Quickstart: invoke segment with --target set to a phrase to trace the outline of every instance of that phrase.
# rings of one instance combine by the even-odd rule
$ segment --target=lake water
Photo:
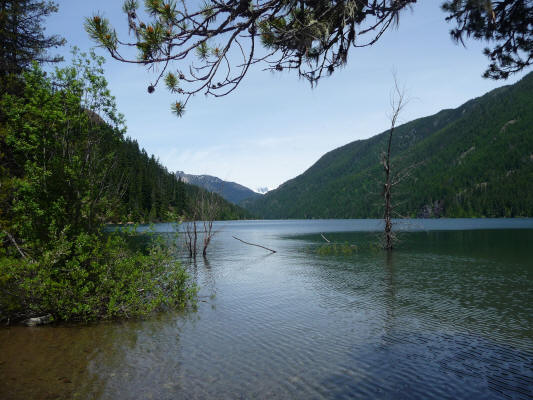
[[[399,248],[389,255],[374,246],[382,222],[374,220],[248,221],[219,223],[207,260],[185,261],[200,287],[198,311],[162,314],[143,321],[108,322],[91,325],[60,325],[30,328],[19,326],[0,328],[0,399],[422,399],[533,399],[533,219],[439,220],[405,220],[395,226],[401,231]],[[358,250],[350,254],[319,255],[318,249],[325,245],[320,232],[332,242],[355,244]],[[277,250],[276,254],[238,242],[233,236]],[[160,233],[172,230],[172,225],[160,224],[155,227]]]

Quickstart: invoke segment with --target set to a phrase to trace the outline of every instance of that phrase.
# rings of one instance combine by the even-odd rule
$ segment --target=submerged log
[[[260,245],[247,242],[234,236],[231,236],[235,239],[245,244],[262,248],[267,250],[273,253],[276,253],[276,251],[266,247]]]
[[[50,314],[48,314],[43,316],[32,318],[27,319],[22,322],[27,326],[34,326],[48,324],[52,322],[53,322],[53,316]]]

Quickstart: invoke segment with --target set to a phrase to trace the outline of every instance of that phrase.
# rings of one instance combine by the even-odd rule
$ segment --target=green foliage
[[[118,144],[122,137],[120,116],[116,111],[113,98],[109,96],[105,81],[97,75],[101,60],[96,59],[96,65],[81,60],[85,58],[81,54],[73,67],[57,70],[51,80],[37,67],[24,75],[25,88],[21,95],[4,95],[0,101],[0,106],[4,113],[4,120],[2,124],[3,138],[9,157],[6,170],[8,174],[1,179],[6,180],[11,190],[5,194],[0,222],[5,227],[36,247],[42,246],[68,226],[71,232],[76,233],[87,230],[93,232],[109,217],[119,200],[116,190],[109,185],[112,180],[108,172],[114,167],[113,154],[110,149]],[[104,123],[99,115],[115,125],[114,127]]]
[[[137,0],[125,0],[123,6],[123,11],[127,13],[131,12],[135,12],[138,9],[139,5]]]
[[[345,256],[355,254],[358,250],[357,245],[351,245],[347,243],[340,244],[338,243],[328,243],[321,246],[316,250],[317,254],[324,256],[339,255],[343,255]]]
[[[455,21],[456,27],[450,33],[453,39],[464,44],[464,37],[471,37],[484,40],[492,46],[484,49],[484,53],[490,60],[489,66],[485,72],[484,77],[495,79],[506,79],[510,74],[520,71],[533,64],[533,31],[532,27],[533,15],[533,2],[525,0],[486,1],[448,0],[443,3],[442,8],[448,15],[447,20]]]
[[[206,41],[202,42],[196,47],[196,53],[199,59],[200,58],[202,60],[206,60],[208,56],[209,52],[209,46],[208,48]]]
[[[66,229],[34,260],[11,257],[0,257],[0,316],[13,318],[50,313],[57,319],[87,321],[100,319],[140,317],[165,308],[182,308],[195,296],[196,288],[190,284],[189,278],[184,268],[173,259],[173,250],[160,239],[155,238],[146,251],[132,250],[125,237],[119,234],[110,235],[82,233],[73,237]]]
[[[57,62],[62,60],[60,56],[51,57],[46,54],[48,49],[63,45],[65,40],[57,36],[45,36],[42,22],[44,18],[57,11],[57,6],[52,1],[28,0],[1,0],[0,5],[0,77],[4,78],[8,74],[17,74],[31,67],[32,61],[49,62]]]
[[[206,2],[205,1],[202,7],[202,14],[208,22],[213,22],[214,20],[214,7],[210,3]]]
[[[114,157],[117,173],[114,179],[117,185],[123,187],[119,204],[106,222],[157,222],[173,220],[167,216],[170,212],[182,215],[189,213],[194,206],[194,198],[204,190],[177,179],[175,175],[160,164],[154,156],[149,156],[143,148],[142,150],[134,139],[126,138],[120,142],[114,150]],[[220,207],[215,219],[241,219],[250,216],[247,212],[217,196]]]
[[[181,101],[177,101],[171,105],[171,109],[174,114],[179,117],[182,117],[185,112],[185,106]]]
[[[153,222],[166,220],[169,211],[185,214],[191,207],[190,200],[200,189],[180,181],[154,158],[141,149],[136,141],[124,137],[124,117],[117,111],[114,97],[110,94],[102,69],[103,59],[91,53],[90,57],[75,50],[72,66],[58,70],[49,78],[37,67],[24,75],[21,93],[14,95],[7,94],[0,99],[3,121],[0,127],[0,150],[5,154],[0,165],[3,171],[0,181],[4,189],[0,195],[0,224],[25,237],[33,237],[46,242],[50,234],[55,235],[63,226],[70,225],[73,232],[88,229],[93,232],[104,222]],[[216,219],[238,219],[247,216],[245,212],[221,199],[221,212]]]
[[[416,0],[402,0],[375,2],[363,5],[359,0],[335,1],[324,0],[309,2],[231,0],[224,2],[206,0],[202,2],[180,2],[173,0],[144,0],[146,14],[137,13],[137,1],[126,0],[122,9],[127,15],[129,31],[134,41],[117,40],[109,21],[99,16],[86,19],[85,29],[97,44],[107,49],[114,58],[121,61],[141,63],[149,67],[153,64],[161,64],[162,77],[174,62],[182,75],[180,93],[184,97],[170,108],[179,118],[190,97],[200,92],[218,97],[226,95],[234,90],[240,83],[251,65],[262,61],[272,70],[294,69],[313,84],[319,80],[323,72],[330,74],[346,63],[349,47],[356,45],[356,29],[359,37],[374,36],[368,42],[376,41],[403,9]],[[130,58],[117,47],[128,46],[127,41],[137,48],[136,57]],[[256,58],[258,41],[262,41],[269,53]],[[236,52],[243,58],[232,66],[229,55]],[[171,93],[177,90],[173,82],[166,82]],[[215,41],[220,42],[217,46],[211,45]],[[149,91],[154,91],[151,83]]]
[[[168,89],[173,92],[177,91],[179,83],[179,79],[177,77],[174,73],[169,72],[166,76],[165,79],[165,83]]]
[[[99,15],[95,15],[90,19],[86,19],[85,24],[85,28],[89,34],[92,38],[101,42],[103,46],[107,48],[116,50],[118,42],[116,32],[111,28],[108,20]]]
[[[173,260],[172,249],[160,241],[153,240],[145,251],[132,249],[124,236],[102,234],[106,222],[131,218],[136,221],[163,219],[170,210],[185,213],[188,207],[188,193],[196,194],[200,189],[187,186],[138,147],[137,143],[123,137],[123,120],[107,87],[102,68],[103,59],[92,54],[88,56],[75,50],[72,66],[60,69],[47,76],[36,64],[19,78],[20,90],[15,93],[4,93],[0,99],[0,148],[2,152],[0,186],[0,317],[16,319],[47,312],[62,320],[90,320],[105,318],[140,316],[167,307],[183,307],[194,293],[184,269]]]
[[[533,72],[514,85],[497,89],[454,110],[444,110],[432,116],[409,122],[397,128],[392,145],[392,170],[397,172],[400,183],[393,187],[396,216],[496,217],[533,216],[533,76]],[[386,132],[371,138],[350,143],[326,154],[304,173],[262,197],[242,204],[256,216],[267,218],[380,218],[384,215],[381,195],[383,187],[383,172],[379,162],[381,153],[386,147]]]

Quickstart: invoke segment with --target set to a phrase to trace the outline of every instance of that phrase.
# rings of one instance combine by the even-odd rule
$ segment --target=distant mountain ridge
[[[397,127],[394,135],[392,149],[393,174],[404,172],[403,181],[392,190],[398,216],[445,217],[474,217],[533,216],[533,72],[515,84],[498,88],[455,109],[443,110],[434,115],[412,121]],[[259,198],[245,201],[242,205],[255,215],[264,218],[365,218],[382,216],[382,201],[383,169],[379,162],[386,145],[387,131],[368,139],[355,141],[327,153],[302,174]]]
[[[181,178],[183,182],[198,186],[210,191],[218,194],[225,199],[230,202],[237,205],[246,200],[263,196],[244,186],[234,182],[226,181],[214,176],[208,175],[197,175],[187,174],[182,171],[178,171],[175,173],[177,178]]]

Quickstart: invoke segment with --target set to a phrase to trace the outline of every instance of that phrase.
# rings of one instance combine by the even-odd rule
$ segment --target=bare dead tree
[[[386,152],[382,152],[382,163],[385,174],[385,181],[383,186],[384,212],[384,220],[385,224],[384,233],[384,248],[389,251],[393,249],[395,238],[394,232],[392,230],[392,212],[393,208],[392,201],[392,190],[393,186],[402,180],[396,180],[391,177],[391,152],[393,135],[397,124],[399,115],[407,103],[405,92],[399,85],[396,74],[393,72],[394,86],[391,92],[390,99],[391,111],[390,118],[391,126],[388,133],[387,147]]]
[[[185,245],[189,253],[189,257],[196,258],[197,252],[197,240],[198,236],[197,225],[195,217],[190,216],[186,219],[185,228]]]
[[[200,213],[204,229],[203,236],[203,246],[202,253],[204,257],[207,255],[207,249],[210,243],[212,238],[216,233],[213,229],[213,223],[219,211],[219,198],[213,194],[209,193],[203,192],[200,198]]]
[[[202,254],[205,258],[207,254],[207,250],[216,231],[213,230],[213,224],[220,211],[219,197],[206,191],[201,191],[192,201],[190,206],[191,210],[186,218],[185,229],[185,245],[191,258],[196,258],[199,249],[198,242],[201,241],[202,247]],[[204,229],[199,231],[199,225]]]

